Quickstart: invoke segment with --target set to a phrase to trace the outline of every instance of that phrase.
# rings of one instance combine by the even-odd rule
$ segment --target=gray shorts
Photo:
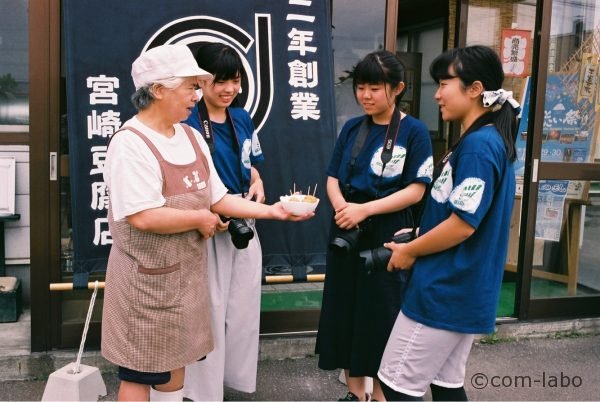
[[[474,339],[474,335],[433,328],[416,322],[400,312],[394,326],[387,343],[378,372],[378,376],[381,381],[394,390],[415,397],[423,396],[431,383],[448,388],[459,388],[463,386],[467,359]]]

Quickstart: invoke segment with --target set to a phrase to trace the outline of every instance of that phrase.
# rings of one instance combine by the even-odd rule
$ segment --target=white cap
[[[200,79],[211,79],[212,75],[199,67],[196,62],[191,51],[186,45],[180,44],[171,44],[158,46],[148,50],[140,55],[133,63],[131,73],[136,90],[160,80],[176,77],[192,77],[196,76]]]

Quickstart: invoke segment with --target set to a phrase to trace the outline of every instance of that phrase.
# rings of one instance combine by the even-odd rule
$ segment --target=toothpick
[[[310,184],[308,187],[307,195],[310,195]]]
[[[297,193],[296,192],[296,186],[294,181],[293,186],[293,194]]]
[[[313,197],[315,197],[317,187],[318,183],[316,183],[313,191]]]

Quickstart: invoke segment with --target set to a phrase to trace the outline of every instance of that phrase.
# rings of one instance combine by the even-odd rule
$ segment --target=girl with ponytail
[[[387,400],[421,400],[429,386],[434,400],[467,400],[464,388],[465,366],[475,334],[493,332],[508,243],[510,221],[515,192],[515,178],[512,163],[515,159],[516,115],[520,109],[511,92],[501,89],[504,76],[501,63],[494,51],[483,45],[448,50],[436,58],[430,66],[430,74],[439,86],[435,95],[443,120],[461,123],[462,135],[438,164],[432,184],[428,190],[418,238],[411,242],[402,244],[386,243],[385,247],[393,251],[387,270],[413,270],[402,307],[387,343],[378,374]]]

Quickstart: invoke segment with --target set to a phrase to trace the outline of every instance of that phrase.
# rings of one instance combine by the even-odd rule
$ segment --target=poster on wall
[[[502,47],[501,51],[502,65],[506,77],[526,77],[529,71],[528,66],[531,49],[531,30],[503,29],[501,40]]]
[[[539,184],[535,234],[535,238],[557,242],[560,241],[561,226],[562,224],[565,199],[567,194],[568,180],[541,180]]]
[[[241,104],[251,114],[266,160],[258,167],[264,182],[268,204],[275,202],[295,184],[299,187],[325,189],[325,172],[336,137],[333,99],[331,34],[328,2],[307,0],[271,1],[262,0],[184,1],[145,0],[145,18],[140,18],[139,3],[116,0],[63,0],[67,96],[67,112],[70,159],[74,256],[74,282],[77,287],[87,282],[88,272],[104,271],[112,242],[107,219],[109,196],[102,174],[108,138],[136,113],[129,99],[134,90],[130,74],[131,64],[141,52],[159,45],[177,43],[188,45],[194,51],[202,42],[221,42],[232,46],[242,57],[248,81],[242,88]],[[258,230],[263,249],[265,269],[296,266],[317,270],[324,266],[329,221],[325,191],[316,194],[322,201],[315,218],[303,223],[260,222]]]
[[[580,78],[579,74],[572,74],[557,73],[548,74],[546,88],[542,139],[541,162],[558,162],[581,163],[591,161],[594,156],[592,152],[595,148],[595,119],[595,111],[588,98],[578,98]],[[522,117],[519,124],[516,142],[517,158],[514,164],[515,174],[519,176],[524,176],[526,142],[528,134],[527,130],[529,110],[530,88],[529,79],[527,84],[522,102]],[[569,198],[582,198],[585,186],[583,181],[569,181],[567,194]]]

